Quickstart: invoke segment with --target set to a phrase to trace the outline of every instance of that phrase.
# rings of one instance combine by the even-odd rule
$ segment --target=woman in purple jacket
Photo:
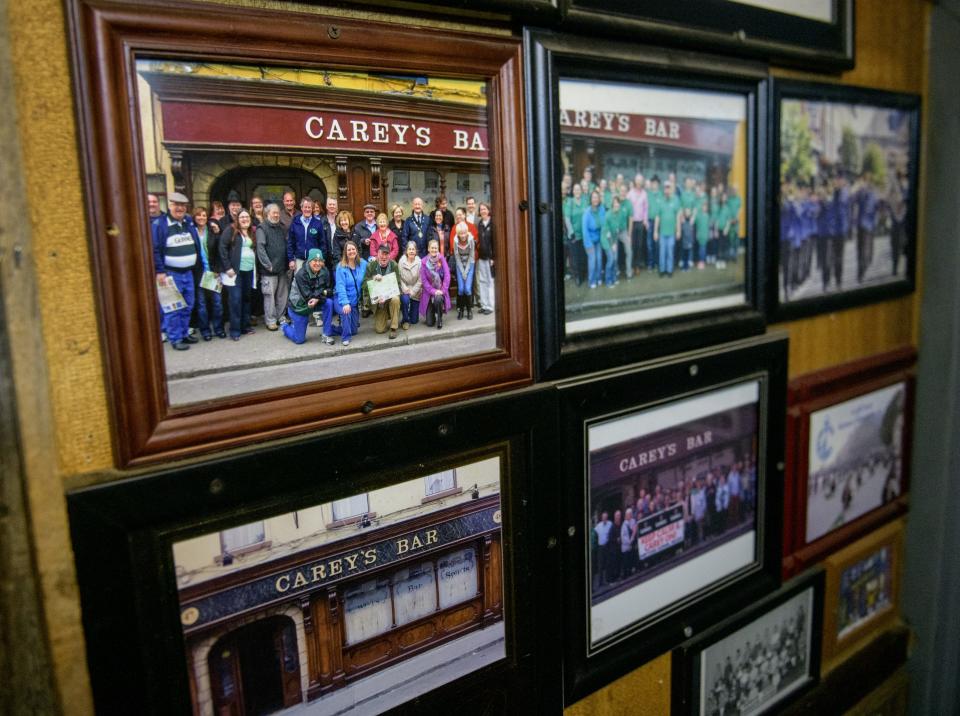
[[[422,290],[420,306],[420,314],[425,317],[427,327],[435,324],[438,329],[442,328],[443,314],[451,309],[451,304],[449,296],[450,274],[449,268],[440,253],[438,240],[432,239],[428,244],[426,257],[421,262],[421,276]]]

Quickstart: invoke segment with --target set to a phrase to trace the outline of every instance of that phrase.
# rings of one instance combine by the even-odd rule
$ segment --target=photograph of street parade
[[[377,489],[180,541],[172,545],[193,712],[199,715],[290,713],[301,714],[382,713],[505,657],[503,564],[501,530],[500,456],[494,456]]]
[[[497,349],[494,272],[496,238],[492,218],[486,81],[332,70],[141,59],[136,64],[141,143],[156,292],[170,405],[181,405],[301,383],[306,375],[319,380],[487,352]]]
[[[778,205],[779,247],[779,300],[782,304],[816,299],[884,285],[910,285],[913,279],[917,151],[916,110],[819,99],[784,97],[780,101],[779,162],[780,190]]]
[[[903,488],[904,457],[903,450],[907,426],[904,416],[907,384],[900,382],[814,412],[809,415],[809,438],[807,479],[806,542],[810,543],[899,497]]]
[[[874,618],[889,610],[893,604],[893,547],[888,544],[862,559],[842,570],[840,578],[836,618],[836,639],[841,640]]]
[[[753,564],[757,561],[757,508],[760,491],[757,466],[759,382],[752,381],[591,424],[588,430],[589,470],[589,540],[591,639],[595,642]]]
[[[745,277],[751,228],[748,183],[748,102],[745,94],[694,90],[642,84],[561,78],[559,82],[559,120],[561,160],[562,244],[565,330],[568,335],[746,304]]]
[[[699,708],[697,712],[702,716],[746,716],[768,712],[794,692],[812,681],[811,662],[812,617],[814,610],[814,587],[802,591],[750,623],[705,649],[700,655]]]

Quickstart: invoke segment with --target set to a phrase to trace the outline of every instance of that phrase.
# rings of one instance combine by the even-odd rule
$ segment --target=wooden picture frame
[[[507,37],[460,36],[462,52],[449,53],[449,32],[320,15],[237,8],[231,10],[230,41],[224,40],[221,9],[205,4],[69,0],[68,14],[86,193],[90,210],[91,243],[107,384],[112,411],[114,454],[121,467],[172,459],[264,439],[290,435],[525,385],[532,380],[532,370],[527,231],[523,211],[526,186],[520,42]],[[375,73],[383,71],[384,54],[391,47],[406,49],[390,54],[391,72],[476,81],[484,85],[488,111],[477,116],[488,132],[490,184],[498,261],[495,348],[475,354],[432,360],[429,372],[407,362],[391,360],[374,375],[345,369],[320,383],[304,383],[303,376],[281,387],[173,406],[167,387],[163,344],[143,336],[160,336],[150,244],[138,111],[136,64],[138,58],[158,58],[181,62],[257,64]],[[336,155],[337,194],[351,196],[346,174],[347,158]],[[178,161],[171,160],[177,189],[185,171]],[[371,36],[387,38],[380,49],[370,47]],[[302,93],[295,106],[317,106]],[[387,115],[397,116],[397,105],[386,99]],[[383,184],[370,179],[372,185],[384,202]],[[235,393],[251,389],[242,380]]]
[[[825,671],[830,669],[840,658],[875,633],[898,620],[903,569],[905,520],[901,519],[885,525],[827,558],[824,563],[826,576],[822,662]],[[859,588],[859,594],[843,592]]]
[[[736,607],[780,586],[779,562],[784,410],[787,339],[781,335],[769,335],[558,384],[567,535],[565,554],[565,700],[571,703],[715,624]],[[622,505],[634,506],[640,515],[635,528]],[[735,472],[739,496],[730,498]],[[725,489],[728,499],[718,503],[717,494]],[[617,537],[626,531],[627,550]]]
[[[787,468],[784,529],[784,577],[797,573],[907,510],[909,495],[916,352],[912,345],[800,376],[791,381],[788,392],[787,435]],[[889,397],[899,385],[902,394],[903,425],[899,435],[901,456],[898,494],[888,499],[872,499],[867,510],[846,518],[847,508],[840,515],[844,518],[839,525],[822,530],[823,519],[815,521],[822,527],[812,527],[809,511],[809,466],[811,462],[811,418],[836,406],[850,405],[853,401],[877,395]],[[840,487],[830,488],[829,479],[823,478],[817,487],[817,493],[825,499],[827,493],[846,499]],[[853,506],[852,494],[849,503]]]
[[[528,69],[529,144],[540,149],[530,168],[535,206],[533,220],[537,368],[540,378],[564,378],[625,363],[698,348],[762,332],[764,292],[764,167],[766,123],[766,67],[721,58],[644,48],[640,46],[526,29],[524,38]],[[653,205],[673,173],[694,202],[713,204],[712,191],[731,192],[730,206],[737,202],[730,238],[715,238],[712,222],[704,223],[704,244],[697,243],[684,255],[678,235],[673,259],[660,259]],[[579,183],[588,187],[579,202],[589,204],[593,180],[585,172],[595,170],[600,189],[609,180],[612,187],[623,177],[627,200],[648,204],[647,221],[629,219],[623,240],[610,239],[613,250],[596,245],[598,271],[583,277],[588,244],[577,234],[578,216],[571,203]],[[642,173],[646,189],[632,189]],[[676,232],[679,222],[663,224]]]
[[[560,562],[555,533],[559,494],[551,486],[553,466],[552,390],[530,390],[499,399],[480,399],[452,409],[425,411],[416,417],[388,418],[300,440],[70,492],[68,501],[93,693],[98,712],[183,713],[200,704],[276,700],[275,707],[348,698],[360,700],[370,712],[420,713],[442,705],[499,712],[517,705],[536,713],[560,710],[559,604],[538,598],[559,589]],[[471,551],[459,561],[472,568],[432,577],[441,595],[414,614],[412,604],[392,604],[398,616],[386,622],[364,612],[363,596],[393,590],[393,601],[401,598],[402,584],[453,564],[450,550]],[[269,668],[255,654],[270,653],[261,631],[281,618],[291,634],[283,636],[283,674],[298,674],[281,692],[269,687]],[[224,659],[241,659],[228,683],[223,681],[220,662],[212,663],[221,651]],[[399,445],[421,445],[419,455],[395,458]],[[456,591],[457,580],[470,580],[474,589]],[[320,481],[313,466],[327,465]],[[401,606],[414,619],[401,619]]]
[[[775,80],[771,90],[770,143],[771,188],[771,214],[769,225],[772,236],[766,299],[771,321],[789,320],[889,299],[913,293],[915,286],[920,148],[920,96],[837,84]]]
[[[763,7],[761,2],[740,3],[727,0],[706,0],[698,4],[696,16],[692,17],[684,6],[660,3],[653,0],[614,0],[608,3],[597,0],[564,0],[564,26],[575,27],[589,25],[632,39],[645,38],[655,42],[697,49],[707,49],[732,54],[764,58],[776,63],[835,71],[852,68],[854,64],[854,0],[828,0],[829,17],[820,10],[806,15],[801,11]]]
[[[672,678],[673,704],[671,713],[688,715],[712,713],[706,703],[713,699],[732,699],[737,703],[748,703],[748,708],[737,710],[734,705],[732,713],[771,713],[766,707],[775,707],[778,713],[816,687],[820,679],[820,643],[823,620],[824,575],[821,569],[795,579],[770,596],[735,613],[709,631],[674,651]],[[764,655],[772,653],[777,648],[776,682],[766,675],[752,678],[764,670],[749,663],[765,664]],[[747,647],[761,655],[752,659],[741,659],[742,668],[736,666],[737,656],[746,655]],[[780,635],[775,646],[759,647],[765,636],[772,642],[774,633]],[[807,648],[800,650],[802,639]],[[714,690],[710,683],[721,686]],[[729,675],[725,665],[730,664]]]

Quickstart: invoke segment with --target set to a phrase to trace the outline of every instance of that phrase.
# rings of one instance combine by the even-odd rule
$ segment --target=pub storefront
[[[252,714],[265,713],[326,696],[426,651],[500,623],[503,616],[502,562],[499,495],[490,495],[379,529],[360,526],[356,535],[298,554],[266,562],[180,590],[181,620],[184,631],[193,700],[198,714]]]
[[[169,63],[138,62],[143,94],[149,94],[149,101],[140,100],[148,190],[162,195],[166,190],[185,193],[195,206],[209,206],[214,199],[226,204],[230,192],[236,191],[245,207],[254,195],[280,204],[284,192],[292,191],[298,199],[308,195],[323,204],[330,195],[359,222],[364,205],[369,203],[388,213],[392,204],[399,203],[408,216],[413,196],[422,196],[429,210],[437,196],[445,195],[453,208],[470,195],[489,202],[487,119],[485,100],[479,90],[462,91],[471,101],[450,101],[457,93],[439,93],[441,100],[387,92],[374,80],[367,80],[362,90],[351,86],[321,86],[238,77],[242,72],[224,67],[222,77],[171,70]]]

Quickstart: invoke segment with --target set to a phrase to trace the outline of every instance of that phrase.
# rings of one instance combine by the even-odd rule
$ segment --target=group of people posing
[[[781,185],[780,206],[780,263],[784,298],[788,299],[810,277],[814,253],[824,292],[828,291],[832,280],[837,290],[843,286],[844,254],[845,241],[856,236],[856,279],[861,284],[874,258],[874,239],[884,223],[889,232],[891,251],[891,275],[896,276],[906,244],[906,228],[908,201],[908,177],[905,171],[889,172],[892,176],[885,191],[880,191],[872,170],[864,169],[851,185],[851,174],[838,165],[824,167],[820,175],[812,180],[786,181]]]
[[[261,311],[266,328],[302,345],[311,319],[322,328],[322,341],[332,345],[337,335],[345,347],[358,332],[361,317],[373,316],[375,331],[396,339],[398,329],[407,330],[423,318],[428,326],[443,327],[444,314],[452,309],[451,293],[455,294],[459,318],[472,319],[475,306],[483,315],[494,312],[494,238],[489,205],[468,196],[466,206],[450,212],[442,195],[436,201],[436,210],[427,215],[422,197],[413,198],[411,215],[405,218],[403,208],[394,204],[389,217],[371,204],[363,206],[363,220],[355,222],[350,212],[339,210],[336,198],[328,198],[324,207],[310,197],[302,197],[298,207],[292,192],[283,194],[283,207],[254,196],[246,209],[235,191],[229,194],[226,208],[215,200],[210,210],[198,206],[187,216],[188,197],[176,192],[168,195],[168,212],[161,213],[156,195],[148,195],[156,279],[160,285],[172,283],[184,298],[180,307],[162,314],[163,331],[173,350],[185,350],[201,339],[226,338],[226,323],[233,341],[254,332],[255,314]]]
[[[739,249],[741,200],[736,187],[717,184],[709,187],[688,176],[679,187],[672,172],[663,183],[656,174],[648,180],[640,173],[629,184],[622,174],[594,183],[592,168],[588,167],[576,183],[568,173],[562,179],[565,266],[566,278],[575,280],[578,286],[586,281],[593,290],[601,285],[616,286],[621,275],[629,280],[645,269],[662,277],[672,276],[676,267],[681,271],[702,270],[711,265],[723,270],[728,262],[736,263]]]
[[[684,526],[682,549],[688,549],[722,534],[754,516],[756,494],[756,464],[750,459],[730,465],[717,466],[696,476],[681,479],[673,489],[663,487],[651,477],[647,486],[640,488],[636,502],[614,510],[612,517],[608,511],[603,511],[596,517],[591,536],[594,587],[610,585],[630,577],[644,568],[644,559],[638,542],[643,520],[678,505],[682,506]]]

